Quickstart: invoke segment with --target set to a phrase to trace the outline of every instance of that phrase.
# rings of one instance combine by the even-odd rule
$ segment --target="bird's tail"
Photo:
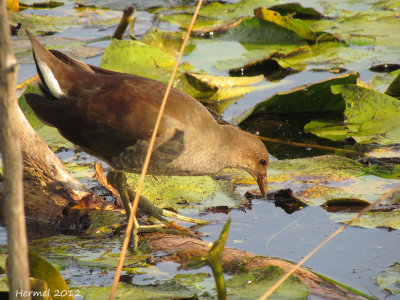
[[[90,66],[82,62],[73,59],[55,50],[47,50],[28,29],[26,32],[31,42],[33,51],[33,55],[41,82],[45,92],[58,99],[70,96],[71,89],[70,84],[70,80],[76,80],[76,76],[80,76],[84,78],[91,74],[95,73]]]

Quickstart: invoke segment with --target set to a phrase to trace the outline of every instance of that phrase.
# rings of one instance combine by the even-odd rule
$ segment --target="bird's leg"
[[[113,174],[109,174],[111,179],[112,176],[113,178],[112,182],[114,182],[119,193],[123,204],[127,215],[127,219],[129,220],[130,216],[132,213],[132,206],[130,200],[130,198],[128,192],[128,187],[127,183],[126,174],[123,172],[115,170],[113,170],[109,172]],[[139,226],[139,225],[135,215],[134,218],[134,223],[132,233],[131,247],[136,251],[138,242],[138,237],[137,233]]]
[[[210,221],[198,219],[186,216],[167,210],[160,208],[156,206],[149,200],[145,197],[141,195],[140,198],[139,207],[141,211],[150,216],[152,216],[164,223],[168,223],[169,222],[162,217],[168,217],[187,222],[198,224],[206,224],[210,223]],[[130,199],[133,200],[136,194],[134,190],[128,186],[127,188]]]
[[[139,201],[139,210],[147,215],[155,218],[165,224],[169,222],[163,217],[168,217],[197,224],[207,224],[209,221],[197,219],[185,216],[166,210],[160,208],[156,206],[148,199],[141,195]],[[107,179],[111,185],[117,189],[127,214],[128,219],[132,211],[132,206],[131,202],[135,199],[136,192],[127,185],[126,174],[123,172],[112,169],[107,175]],[[175,234],[192,235],[186,232],[182,232],[181,229],[174,229],[164,228],[164,225],[139,225],[135,216],[134,221],[132,241],[132,248],[137,250],[137,243],[138,241],[137,232],[162,232]]]

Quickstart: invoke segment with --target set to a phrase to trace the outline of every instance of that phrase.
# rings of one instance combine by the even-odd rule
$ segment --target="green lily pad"
[[[335,140],[340,140],[350,136],[358,142],[363,143],[393,144],[400,142],[400,128],[396,125],[400,123],[400,101],[387,95],[360,86],[347,84],[349,85],[336,85],[331,87],[333,95],[342,97],[345,102],[344,116],[344,120],[326,120],[312,121],[305,125],[304,131],[311,132],[319,136]]]
[[[253,15],[253,12],[256,7],[263,6],[267,7],[276,4],[277,0],[242,0],[235,3],[223,3],[215,1],[203,4],[203,5],[199,13],[200,24],[207,20],[214,23],[228,21],[236,21],[241,18]],[[178,17],[174,17],[169,21],[177,22],[183,27],[187,26],[189,17],[193,14],[193,7],[183,6],[172,6],[168,8],[158,8],[152,11],[158,14],[163,18],[164,16],[173,15],[178,16],[178,13],[182,15],[180,23]],[[168,20],[168,18],[164,19]]]
[[[238,202],[239,198],[232,191],[233,186],[229,181],[223,180],[215,180],[208,176],[158,176],[156,177],[147,175],[141,194],[153,202],[157,206],[173,208],[183,214],[194,213],[198,213],[199,209],[211,206],[224,206],[235,207],[239,205]],[[140,176],[136,174],[127,174],[128,182],[135,190]]]
[[[174,59],[176,58],[178,54],[182,44],[184,36],[184,32],[168,32],[157,30],[153,30],[148,32],[143,36],[141,37],[140,41],[149,45],[156,47],[160,49]],[[189,53],[191,47],[189,43],[185,49],[185,53]]]
[[[117,264],[120,252],[121,241],[118,238],[114,239],[108,238],[106,239],[102,236],[96,238],[94,233],[90,239],[62,235],[35,240],[31,243],[30,250],[41,255],[57,267],[60,271],[64,271],[71,263],[71,259],[73,259],[73,264],[77,265],[83,268],[91,268],[114,269]],[[133,265],[142,269],[148,267],[144,262],[148,254],[142,254],[140,255],[129,255],[126,257],[124,270]],[[118,212],[113,212],[118,215],[122,215]],[[148,272],[156,272],[154,269]]]
[[[167,81],[175,63],[171,57],[157,47],[146,44],[142,42],[133,40],[127,41],[117,40],[115,38],[107,48],[102,59],[100,67],[119,72],[138,75],[163,81]]]
[[[368,83],[371,87],[380,92],[385,92],[389,86],[393,81],[396,77],[400,75],[400,70],[396,70],[388,74],[378,74],[373,77]]]
[[[397,76],[390,84],[385,92],[388,95],[396,98],[400,98],[400,70],[396,71],[394,71],[398,74]]]
[[[340,14],[335,20],[305,21],[314,31],[327,31],[333,34],[340,34],[346,42],[351,48],[359,50],[362,54],[362,58],[355,59],[348,57],[349,60],[358,61],[355,66],[358,70],[363,65],[370,67],[372,61],[376,64],[381,63],[394,62],[398,60],[400,43],[400,33],[391,29],[400,25],[400,21],[395,10],[369,9],[367,8],[363,11],[335,11],[335,14]],[[370,50],[373,46],[373,51]]]
[[[71,294],[67,284],[58,271],[48,262],[35,253],[30,252],[29,257],[30,271],[31,277],[44,280],[47,284],[49,288],[51,296],[55,299],[74,299]]]
[[[380,287],[394,295],[396,294],[400,294],[400,264],[399,262],[392,264],[389,269],[384,270],[380,276],[378,276],[376,280]]]
[[[257,17],[252,17],[244,20],[237,26],[228,30],[226,34],[222,37],[225,39],[232,40],[236,40],[240,42],[245,44],[278,45],[284,45],[288,44],[295,45],[305,45],[302,38],[295,33],[287,29],[276,24]]]
[[[55,32],[61,31],[69,26],[76,24],[74,18],[70,16],[61,17],[59,16],[47,16],[22,14],[11,12],[9,16],[10,22],[11,24],[15,25],[18,23],[22,24],[21,28],[19,31],[20,35],[25,35],[24,29],[28,29],[35,35],[45,32]]]
[[[387,191],[395,187],[399,183],[394,179],[388,179],[371,175],[368,168],[364,167],[362,164],[347,158],[336,156],[318,156],[320,157],[274,161],[270,163],[270,168],[268,172],[268,182],[269,190],[286,189],[291,189],[295,197],[308,205],[321,205],[327,202],[340,200],[343,206],[347,199],[350,206],[357,199],[361,202],[365,202],[372,203]],[[390,199],[384,204],[391,205],[398,203],[395,196],[393,199]]]
[[[398,180],[379,177],[370,174],[370,170],[354,160],[338,156],[318,156],[320,157],[296,159],[277,161],[271,161],[268,173],[268,186],[270,191],[285,189],[291,189],[294,196],[302,202],[308,205],[319,205],[340,204],[341,209],[332,208],[333,211],[340,211],[330,215],[333,221],[340,222],[344,222],[352,218],[354,214],[341,211],[347,210],[354,210],[358,211],[367,205],[377,200],[380,196],[398,185]],[[381,211],[371,212],[362,217],[354,226],[360,226],[368,228],[385,227],[394,228],[399,228],[400,222],[400,215],[397,211]],[[388,208],[398,207],[400,200],[400,193],[395,193],[394,195],[383,202],[381,209]]]
[[[323,112],[342,112],[345,108],[345,104],[341,96],[336,94],[331,91],[331,86],[339,84],[352,83],[356,83],[359,74],[355,72],[337,76],[330,79],[311,84],[298,87],[287,92],[279,93],[259,103],[255,106],[242,114],[235,119],[238,123],[241,123],[251,115],[266,113],[275,113],[279,114],[284,113]]]
[[[395,211],[391,212],[369,212],[364,215],[356,221],[352,223],[352,226],[367,228],[381,228],[400,229],[400,213]],[[351,219],[356,215],[353,213],[342,213],[340,214],[334,214],[329,217],[336,222],[345,223]]]
[[[257,17],[291,31],[295,33],[302,39],[309,41],[316,41],[316,35],[314,31],[299,19],[294,19],[290,17],[286,16],[281,16],[277,11],[269,10],[263,7],[258,7],[254,12]]]
[[[211,19],[203,17],[200,14],[196,20],[195,24],[193,26],[193,30],[196,31],[205,31],[209,29],[221,26],[228,23],[226,21],[218,19]],[[184,28],[188,28],[191,22],[192,18],[192,14],[188,13],[179,13],[175,14],[172,14],[162,15],[161,19],[164,21],[175,24],[179,24],[180,26]]]
[[[274,52],[267,56],[259,60],[256,60],[238,68],[234,68],[229,70],[230,75],[237,75],[256,74],[261,73],[265,75],[270,81],[274,81],[282,78],[287,76],[287,75],[299,72],[305,66],[301,64],[294,64],[292,60],[288,62],[284,59],[292,58],[296,56],[310,55],[313,52],[309,46],[302,46],[287,53],[283,53],[279,51]]]
[[[202,16],[206,16],[210,18],[227,19],[239,19],[239,18],[253,15],[255,8],[262,6],[266,7],[273,5],[278,2],[274,0],[243,0],[235,3],[227,3],[213,2],[206,5],[201,9],[200,14]]]

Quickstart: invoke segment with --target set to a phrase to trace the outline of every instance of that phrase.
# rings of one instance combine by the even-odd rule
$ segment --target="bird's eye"
[[[260,159],[259,161],[259,165],[260,164],[264,166],[266,165],[266,160],[264,159]]]

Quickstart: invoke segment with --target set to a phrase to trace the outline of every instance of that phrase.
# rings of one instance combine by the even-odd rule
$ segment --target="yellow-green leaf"
[[[35,278],[43,280],[46,282],[49,288],[51,296],[55,299],[64,299],[62,300],[74,299],[71,294],[68,286],[63,278],[54,266],[38,255],[34,253],[30,252],[29,255],[30,275]]]

